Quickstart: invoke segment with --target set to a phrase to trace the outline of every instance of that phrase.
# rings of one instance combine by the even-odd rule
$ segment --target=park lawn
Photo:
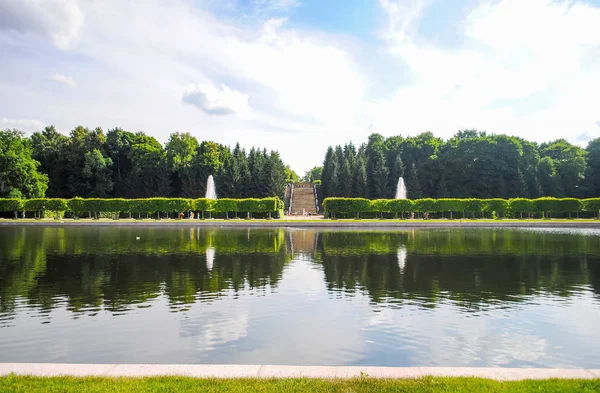
[[[350,379],[199,379],[184,377],[127,378],[75,377],[38,377],[9,375],[0,378],[0,392],[6,393],[13,392],[43,393],[65,392],[86,392],[90,393],[101,392],[113,393],[156,392],[214,392],[224,393],[261,392],[265,393],[278,392],[314,392],[367,393],[404,392],[419,393],[442,392],[503,392],[510,393],[533,392],[600,392],[600,379],[590,380],[536,380],[504,382],[475,378],[438,378],[428,377],[417,379],[372,379],[367,377]]]

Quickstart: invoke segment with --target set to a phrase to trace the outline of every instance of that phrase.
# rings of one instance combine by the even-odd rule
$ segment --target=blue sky
[[[539,142],[562,138],[584,145],[600,133],[600,0],[469,0],[458,2],[441,0],[150,0],[142,2],[113,0],[0,0],[0,92],[0,128],[18,128],[30,133],[52,123],[65,135],[78,125],[144,131],[164,142],[173,131],[189,132],[199,138],[231,145],[239,141],[244,147],[259,146],[280,150],[285,161],[300,173],[321,163],[327,145],[348,142],[363,143],[370,133],[415,135],[428,130],[446,139],[465,127],[515,135]]]

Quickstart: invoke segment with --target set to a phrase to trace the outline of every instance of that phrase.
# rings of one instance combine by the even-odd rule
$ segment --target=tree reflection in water
[[[307,258],[324,273],[324,281],[329,291],[349,295],[359,291],[367,294],[373,302],[399,307],[406,302],[430,308],[442,301],[449,301],[473,311],[523,302],[540,293],[567,298],[591,287],[597,296],[600,291],[600,237],[597,232],[534,231],[501,229],[489,230],[341,231],[326,231],[270,229],[229,229],[101,227],[64,228],[54,227],[21,227],[17,228],[0,228],[0,311],[5,315],[12,315],[19,301],[45,311],[62,306],[75,313],[104,309],[119,315],[137,307],[151,306],[153,299],[165,295],[173,311],[186,310],[191,303],[214,301],[228,291],[275,289],[285,273],[284,268],[295,257]]]

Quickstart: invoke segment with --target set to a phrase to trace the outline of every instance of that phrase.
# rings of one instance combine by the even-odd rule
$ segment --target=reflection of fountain
[[[215,185],[214,180],[212,175],[211,174],[208,178],[207,182],[205,198],[214,200],[218,198],[217,197]]]
[[[405,199],[407,198],[407,194],[405,184],[403,177],[399,177],[398,183],[397,184],[397,188],[395,196],[395,199]]]
[[[215,248],[211,247],[208,247],[206,250],[206,265],[208,270],[212,270],[214,261],[215,253]]]
[[[401,271],[404,269],[407,257],[407,250],[406,246],[402,245],[398,249],[397,253],[398,265]]]

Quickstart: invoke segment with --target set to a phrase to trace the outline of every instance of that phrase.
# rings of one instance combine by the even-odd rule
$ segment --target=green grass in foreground
[[[11,376],[0,377],[0,392],[26,392],[30,393],[41,392],[47,393],[58,392],[115,392],[119,393],[142,392],[217,392],[221,393],[232,392],[236,393],[247,392],[342,392],[346,393],[377,392],[409,392],[413,393],[430,392],[506,392],[510,393],[525,392],[600,392],[600,379],[592,380],[555,380],[500,382],[490,380],[473,378],[433,378],[390,380],[360,378],[345,380],[281,379],[199,379],[179,377],[139,378],[104,378],[90,377],[84,378],[64,377],[43,378],[42,377]]]

